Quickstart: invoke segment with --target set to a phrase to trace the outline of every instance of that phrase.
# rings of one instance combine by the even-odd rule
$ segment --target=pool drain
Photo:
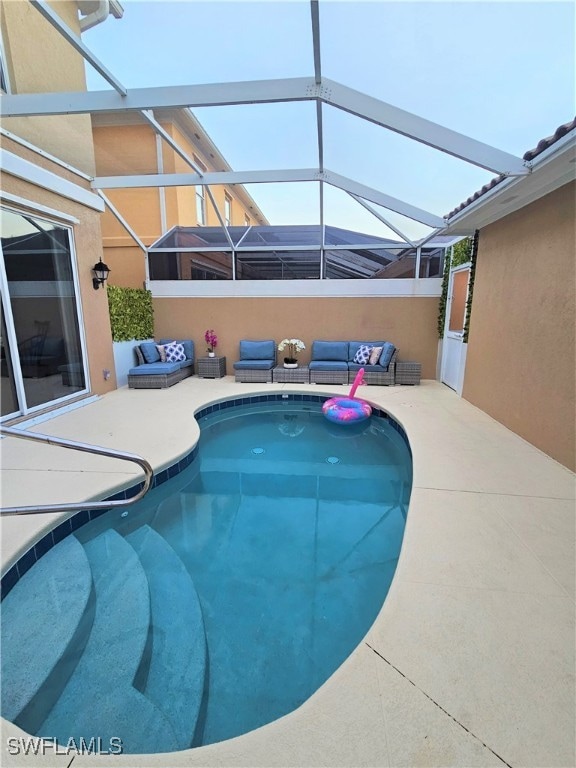
[[[335,464],[340,463],[340,459],[338,457],[334,456],[330,456],[326,458],[326,462],[330,464]]]
[[[256,447],[251,449],[251,452],[256,455],[260,455],[265,453],[265,449],[260,447]]]

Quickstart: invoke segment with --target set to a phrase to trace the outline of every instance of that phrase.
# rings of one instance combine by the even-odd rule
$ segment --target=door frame
[[[440,380],[461,396],[463,388],[468,344],[464,340],[464,328],[466,316],[466,308],[469,296],[472,264],[468,262],[450,268],[450,272],[445,311],[444,326],[440,372]],[[450,321],[453,299],[453,292],[455,275],[468,271],[468,277],[464,307],[464,315],[462,323],[462,330],[450,331]]]

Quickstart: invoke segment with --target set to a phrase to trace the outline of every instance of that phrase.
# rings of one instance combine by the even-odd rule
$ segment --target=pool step
[[[2,716],[27,731],[34,733],[55,703],[74,670],[78,659],[65,652],[73,645],[84,647],[91,629],[94,611],[94,594],[92,590],[92,574],[84,548],[74,536],[69,536],[44,555],[20,580],[2,602],[1,648]]]
[[[87,742],[96,735],[106,743],[112,737],[121,737],[125,752],[156,751],[160,737],[165,752],[177,748],[177,741],[171,725],[154,704],[132,687],[147,643],[150,621],[150,600],[147,579],[137,554],[128,542],[114,530],[108,530],[83,545],[91,568],[96,596],[94,623],[83,654],[62,694],[36,735],[55,737],[64,745],[72,737],[78,742],[82,736]]]
[[[188,492],[179,496],[181,511],[178,515],[164,516],[164,508],[155,521],[155,528],[173,549],[185,564],[191,560],[201,560],[207,564],[204,570],[204,575],[208,575],[211,570],[211,563],[222,557],[221,550],[227,547],[228,541],[239,506],[239,496],[220,493],[211,494]],[[191,572],[191,576],[197,588],[196,576]]]
[[[140,557],[149,584],[151,603],[152,642],[147,681],[143,693],[161,710],[171,723],[178,739],[178,749],[185,749],[191,746],[203,696],[206,670],[206,641],[203,618],[198,596],[191,578],[182,561],[164,538],[147,524],[125,537]]]
[[[347,465],[339,459],[337,446],[334,447],[334,456],[327,456],[323,461],[298,464],[288,463],[283,467],[263,457],[252,459],[210,459],[202,461],[202,471],[196,482],[196,487],[199,492],[222,494],[240,494],[250,496],[317,498],[343,499],[362,502],[395,503],[399,497],[398,471],[382,464],[374,465]]]

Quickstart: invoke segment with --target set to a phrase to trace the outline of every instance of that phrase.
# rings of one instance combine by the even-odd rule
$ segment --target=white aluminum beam
[[[355,200],[373,215],[387,226],[405,242],[416,248],[416,244],[405,235],[388,220],[378,212],[371,207],[366,201],[354,194],[348,193]]]
[[[147,248],[130,225],[128,223],[109,199],[102,191],[98,190],[97,193],[102,199],[110,211],[129,234],[136,243],[143,251],[146,255],[147,251]]]
[[[436,229],[431,233],[421,239],[417,242],[418,247],[422,247],[427,244],[436,237],[442,235],[447,227],[442,227],[437,229]],[[444,247],[446,246],[438,244],[437,247]]]
[[[384,250],[394,255],[394,252],[407,249],[407,244],[388,245],[380,242],[368,243],[353,243],[337,245],[325,244],[325,251],[368,250]],[[302,251],[317,250],[321,248],[321,243],[311,244],[289,245],[268,245],[261,243],[241,246],[237,244],[234,250],[239,251],[249,251],[260,252],[275,251],[279,252],[286,251]],[[231,249],[224,245],[216,246],[199,246],[173,247],[148,247],[148,253],[162,253],[227,252]]]
[[[409,244],[405,243],[397,243],[394,241],[387,243],[380,241],[356,243],[352,241],[353,242],[342,244],[326,244],[325,246],[326,250],[334,251],[339,250],[384,250],[388,252],[402,251],[410,248]]]
[[[323,174],[316,169],[286,169],[282,170],[207,172],[203,175],[182,173],[174,174],[157,174],[96,177],[91,184],[96,189],[190,186],[223,185],[282,182],[298,182],[323,181],[393,211],[431,227],[442,227],[445,223],[442,218],[340,175],[327,170]]]
[[[160,210],[160,216],[161,230],[162,234],[166,233],[167,229],[166,191],[163,187],[158,187],[158,194]],[[163,158],[162,149],[163,151],[162,137],[157,133],[155,137],[156,144],[157,172],[162,174],[164,171]]]
[[[2,95],[0,99],[0,110],[5,117],[18,116],[93,113],[151,109],[220,106],[257,103],[269,103],[313,100],[318,97],[320,90],[313,78],[290,78],[255,81],[207,84],[130,89],[124,97],[110,90],[100,91],[34,94]]]
[[[236,247],[240,247],[243,240],[247,237],[248,233],[253,229],[252,225],[250,225],[242,236],[238,242]]]
[[[70,181],[54,173],[7,150],[0,149],[0,171],[24,180],[38,187],[54,192],[59,195],[101,212],[104,210],[104,205],[100,198],[93,192]]]
[[[93,179],[92,184],[93,188],[135,188],[164,186],[168,187],[179,186],[196,186],[246,184],[255,183],[319,181],[320,175],[317,169],[294,169],[285,170],[205,172],[202,176],[192,173],[164,174],[153,174],[97,177]]]
[[[121,97],[126,96],[127,90],[92,53],[84,44],[82,40],[75,34],[70,29],[48,4],[43,0],[30,0],[30,2],[42,15],[83,57],[86,61],[90,63],[103,78],[108,81]]]
[[[420,276],[421,254],[421,248],[419,245],[416,250],[415,268],[414,273],[415,278],[419,278]]]
[[[317,0],[311,0],[311,18],[312,26],[313,48],[315,79],[316,84],[320,85],[322,80],[321,71],[320,40],[319,4]]]
[[[240,82],[132,89],[128,92],[90,55],[89,61],[117,88],[118,93],[108,91],[61,93],[2,95],[0,103],[3,116],[18,116],[91,113],[124,110],[139,110],[159,108],[217,106],[254,103],[267,103],[301,101],[316,99],[488,170],[509,175],[524,175],[530,172],[530,167],[520,158],[468,137],[331,80],[323,79],[319,85],[314,78],[295,78]],[[53,11],[38,0],[32,0],[53,15]],[[82,41],[72,36],[84,50]],[[86,48],[81,54],[89,54]]]
[[[338,83],[323,78],[320,98],[326,103],[461,159],[494,172],[510,175],[525,175],[531,170],[522,159],[413,114]]]
[[[152,111],[142,110],[141,114],[157,133],[198,175],[203,176],[203,171],[194,161],[178,144],[162,126],[156,120]],[[234,245],[211,190],[209,186],[206,186],[206,190],[217,217],[228,241],[233,249]]]
[[[213,252],[218,253],[222,252],[226,253],[230,252],[230,248],[224,244],[220,246],[209,246],[201,247],[203,246],[185,247],[154,247],[152,246],[147,249],[149,253],[184,253],[191,252],[189,253],[207,252],[205,253]]]
[[[324,172],[324,157],[323,134],[323,125],[322,104],[319,100],[316,105],[317,134],[318,152],[318,165],[320,172]]]
[[[372,188],[330,171],[325,171],[322,178],[328,183],[352,194],[377,204],[385,208],[396,212],[402,215],[431,227],[439,227],[444,226],[444,220],[433,214],[378,191]]]
[[[149,110],[141,110],[141,115],[151,126],[154,130],[198,175],[203,176],[203,173],[201,169],[186,153],[160,124],[155,118],[153,112]]]

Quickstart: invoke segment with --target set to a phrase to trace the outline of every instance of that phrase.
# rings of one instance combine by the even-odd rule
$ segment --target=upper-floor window
[[[245,215],[244,218],[244,223],[246,227],[250,227],[251,223],[250,221],[250,217],[247,215]]]
[[[229,195],[225,194],[224,203],[224,218],[226,226],[230,226],[232,222],[232,200]]]
[[[201,226],[206,226],[206,204],[204,186],[195,186],[196,194],[196,210],[197,224]]]

